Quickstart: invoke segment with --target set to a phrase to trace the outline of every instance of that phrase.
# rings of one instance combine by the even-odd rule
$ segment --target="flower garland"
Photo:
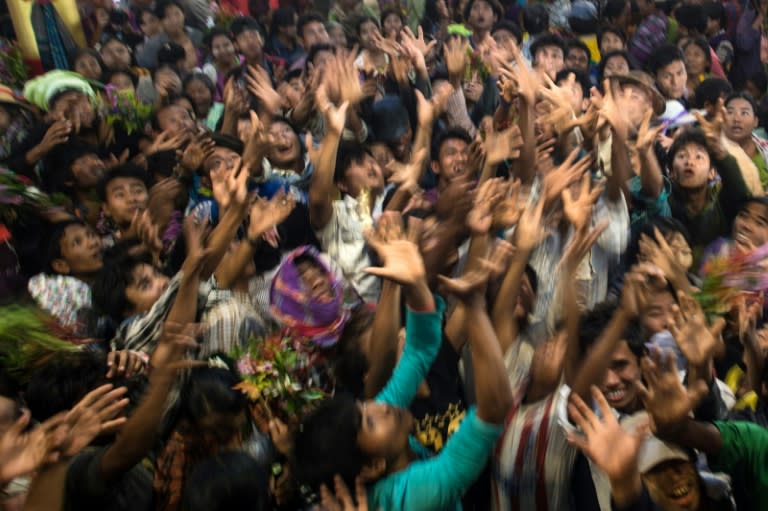
[[[700,290],[694,296],[707,314],[720,315],[727,314],[742,300],[750,296],[756,296],[768,291],[768,242],[748,253],[741,253],[734,251],[724,251],[708,259],[704,264],[701,272],[703,280]]]
[[[28,78],[27,68],[20,49],[16,43],[4,38],[0,38],[0,83],[8,86],[16,90],[22,90]]]
[[[105,117],[108,125],[112,126],[116,124],[122,126],[128,135],[138,132],[143,132],[152,115],[152,105],[145,103],[138,99],[134,91],[116,88],[113,84],[106,85],[106,100],[103,105]]]
[[[287,422],[296,422],[307,409],[330,394],[329,382],[323,370],[326,365],[325,358],[320,349],[313,346],[309,343],[303,343],[282,333],[276,333],[263,338],[251,338],[245,348],[235,350],[230,354],[236,361],[237,369],[243,381],[235,387],[246,395],[253,403],[266,409],[267,415],[279,417]]]
[[[24,213],[30,213],[35,214],[62,211],[64,210],[62,204],[66,203],[66,198],[61,199],[58,195],[52,197],[44,193],[34,186],[30,180],[11,171],[6,168],[0,167],[0,222],[13,223]]]

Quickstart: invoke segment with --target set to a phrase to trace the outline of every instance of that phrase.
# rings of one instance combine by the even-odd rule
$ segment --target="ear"
[[[440,176],[439,164],[437,160],[432,160],[430,163],[430,167],[432,171],[436,176]]]
[[[68,264],[65,260],[58,258],[60,259],[55,259],[51,262],[51,266],[53,270],[59,274],[66,275],[70,273],[70,268]]]
[[[343,193],[349,194],[349,189],[343,179],[336,183],[336,187]]]
[[[386,472],[386,460],[383,458],[376,458],[364,466],[361,471],[359,477],[365,482],[371,482],[379,480]]]

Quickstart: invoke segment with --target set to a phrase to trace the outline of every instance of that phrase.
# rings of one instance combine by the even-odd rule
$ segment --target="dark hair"
[[[235,38],[242,33],[246,31],[257,31],[264,38],[264,30],[257,20],[249,16],[239,16],[232,21],[229,28],[231,33]]]
[[[722,3],[712,1],[703,4],[703,9],[707,20],[712,19],[716,19],[718,22],[721,28],[725,27],[727,22],[726,12]]]
[[[125,252],[112,259],[105,260],[103,268],[97,275],[91,287],[92,295],[92,302],[96,310],[118,322],[122,321],[130,306],[126,293],[126,288],[133,283],[133,273],[136,267],[142,264],[151,264],[150,258],[146,256],[134,256]]]
[[[354,164],[362,162],[370,153],[367,147],[355,141],[345,141],[340,144],[337,155],[334,176],[334,182],[337,183],[343,181],[347,170]]]
[[[606,33],[612,33],[616,35],[626,44],[627,40],[627,36],[623,29],[614,25],[604,25],[598,32],[597,36],[597,40],[598,48],[601,46],[603,37]]]
[[[497,17],[497,21],[502,19],[504,13],[503,8],[500,3],[496,0],[469,0],[465,6],[463,13],[463,18],[465,21],[469,19],[470,14],[473,4],[478,1],[483,1],[487,3],[491,8],[493,12]]]
[[[746,77],[745,81],[751,81],[755,86],[759,90],[765,92],[768,87],[768,76],[764,69],[758,69]]]
[[[722,78],[712,77],[704,80],[695,88],[694,93],[696,104],[696,108],[704,108],[706,103],[715,104],[723,96],[727,96],[733,92],[730,82]]]
[[[86,223],[79,219],[74,218],[55,223],[52,226],[49,235],[46,245],[46,251],[44,255],[45,259],[45,267],[46,271],[52,274],[57,274],[52,265],[55,260],[62,258],[61,247],[61,242],[67,230],[70,226],[78,226],[87,227]]]
[[[598,65],[598,78],[602,81],[604,77],[605,68],[609,60],[616,57],[621,57],[627,62],[629,70],[633,70],[632,60],[628,53],[623,50],[615,50],[605,54]]]
[[[318,53],[325,51],[335,54],[335,47],[328,43],[318,43],[311,46],[307,54],[305,68],[308,67],[309,63],[313,63],[314,65],[314,60]]]
[[[589,311],[581,317],[579,327],[578,337],[581,360],[585,356],[591,347],[595,344],[610,321],[618,307],[616,303],[602,302]],[[635,320],[628,323],[622,334],[622,340],[626,341],[632,353],[638,358],[638,362],[643,355],[644,347],[644,338],[642,329],[639,323]]]
[[[630,3],[629,0],[608,0],[605,5],[603,9],[603,15],[606,19],[613,20],[620,16],[624,11],[628,3]]]
[[[676,45],[668,44],[663,44],[655,49],[648,60],[648,70],[654,77],[658,71],[676,61],[685,61],[683,53]]]
[[[705,136],[701,129],[697,127],[686,127],[676,137],[667,153],[667,159],[671,168],[671,166],[677,152],[689,144],[694,144],[705,148],[712,162],[715,160],[710,149]]]
[[[56,352],[41,366],[33,371],[24,395],[26,403],[34,419],[41,422],[63,411],[69,410],[89,392],[107,382],[107,374],[106,353],[97,351],[84,350],[72,352]]]
[[[564,55],[567,56],[571,49],[579,49],[586,53],[588,60],[591,60],[591,53],[589,47],[581,40],[577,38],[573,38],[566,41]]]
[[[520,28],[517,24],[512,21],[506,19],[502,19],[495,24],[491,30],[490,34],[492,34],[498,31],[507,31],[511,33],[515,39],[518,45],[522,44],[523,40],[523,34]]]
[[[462,140],[468,144],[472,143],[472,138],[467,131],[462,128],[449,128],[449,129],[442,131],[433,141],[431,149],[431,160],[436,161],[439,157],[439,153],[442,146],[446,141],[456,139]]]
[[[158,18],[157,14],[151,9],[147,8],[139,8],[136,12],[136,21],[139,26],[143,21],[143,15],[145,14],[149,14],[157,18]]]
[[[538,293],[538,285],[539,281],[538,276],[535,269],[530,265],[526,264],[524,271],[524,275],[528,277],[529,283],[534,294]]]
[[[322,16],[316,12],[306,12],[300,16],[297,22],[297,35],[303,39],[303,30],[305,26],[311,23],[315,22],[320,23],[324,25],[326,20]]]
[[[359,39],[361,27],[366,23],[370,22],[374,24],[381,30],[381,25],[378,19],[372,16],[362,16],[357,19],[354,25],[354,32]]]
[[[172,102],[169,102],[158,107],[154,109],[150,118],[150,122],[151,126],[154,131],[158,132],[162,131],[160,126],[159,119],[161,113],[168,109],[174,107],[184,108]]]
[[[360,340],[364,333],[369,330],[373,322],[375,314],[372,310],[365,307],[360,307],[352,313],[339,338],[334,371],[337,381],[338,389],[358,398],[362,398],[364,393],[364,378],[370,367],[369,362],[362,350],[360,344]]]
[[[129,70],[111,70],[104,73],[102,80],[106,84],[110,83],[112,79],[116,75],[124,75],[128,77],[132,83],[134,87],[138,86],[139,79],[136,74]]]
[[[213,82],[209,76],[202,72],[193,72],[185,77],[182,82],[182,92],[186,91],[186,87],[193,81],[199,81],[204,84],[206,88],[210,91],[211,95],[211,100],[213,103],[216,90],[216,86]]]
[[[537,54],[543,47],[553,46],[561,49],[565,57],[565,42],[561,37],[555,34],[547,33],[536,38],[530,48],[530,52],[532,57],[533,63],[535,64]]]
[[[707,63],[707,72],[711,68],[712,62],[710,50],[710,47],[706,39],[699,37],[688,39],[683,47],[683,51],[692,45],[696,45],[701,49],[705,56]]]
[[[688,245],[692,246],[690,235],[686,227],[678,220],[672,217],[657,217],[649,222],[642,224],[633,236],[628,245],[624,258],[624,267],[628,269],[638,263],[640,251],[639,242],[641,235],[645,235],[654,240],[654,230],[656,229],[666,238],[673,234],[680,234],[685,240]]]
[[[686,27],[688,30],[697,32],[698,34],[702,34],[706,31],[707,21],[707,16],[702,5],[686,4],[682,4],[675,12],[675,18],[681,26]]]
[[[549,14],[545,6],[539,3],[530,3],[523,7],[521,21],[522,19],[523,29],[533,36],[547,31],[549,27]]]
[[[384,23],[387,17],[391,15],[395,15],[400,19],[403,26],[407,24],[404,16],[400,11],[393,8],[387,8],[381,12],[380,18],[381,22],[381,30],[383,31],[384,27]]]
[[[748,102],[752,108],[755,119],[758,115],[758,108],[757,104],[751,94],[745,91],[732,92],[724,101],[724,105],[727,109],[728,104],[732,101],[736,99],[740,99],[744,100]]]
[[[362,416],[357,403],[353,398],[345,395],[338,395],[325,401],[306,416],[295,438],[293,458],[293,471],[298,481],[316,489],[322,484],[333,485],[334,475],[339,475],[350,488],[354,487],[355,478],[360,472],[368,459],[358,445],[357,439],[361,426]]]
[[[581,87],[583,94],[583,99],[590,99],[590,90],[592,86],[591,80],[588,74],[581,69],[571,68],[567,68],[558,72],[555,79],[555,83],[558,84],[562,80],[567,80],[570,74],[574,74],[576,81]]]
[[[74,188],[71,183],[76,180],[72,170],[72,166],[78,159],[88,155],[94,155],[98,157],[99,153],[98,147],[90,144],[77,137],[72,137],[67,144],[62,144],[53,149],[45,158],[46,166],[47,171],[43,175],[41,183],[43,190],[51,194],[60,193],[73,197]]]
[[[133,178],[143,182],[148,191],[151,186],[150,176],[143,168],[134,163],[129,162],[111,168],[103,177],[98,187],[98,193],[101,201],[106,201],[106,189],[109,183],[114,180],[120,178]]]
[[[170,64],[175,65],[186,58],[186,50],[180,45],[169,40],[161,45],[157,52],[157,59],[158,65],[165,64]]]
[[[244,412],[247,408],[247,401],[245,395],[233,387],[241,382],[241,378],[231,370],[217,367],[200,367],[191,370],[187,381],[181,394],[180,410],[181,416],[194,425],[210,413],[218,413],[236,415]],[[234,367],[233,361],[223,354],[213,355],[222,360],[230,367]]]
[[[263,511],[269,509],[269,493],[267,472],[253,456],[241,451],[225,451],[195,465],[183,487],[181,509],[185,511]]]
[[[100,53],[92,48],[89,47],[85,48],[81,48],[72,52],[69,60],[72,64],[72,69],[74,70],[75,65],[78,60],[85,56],[90,56],[96,59],[101,69],[104,70],[105,66],[101,57]]]
[[[269,32],[272,36],[276,35],[279,28],[287,26],[293,26],[295,23],[296,11],[291,7],[280,7],[272,12],[271,22]]]
[[[161,20],[167,16],[166,12],[169,7],[174,6],[180,9],[184,14],[184,10],[180,3],[176,0],[160,0],[156,3],[154,12],[157,17]]]
[[[232,36],[230,32],[219,27],[214,27],[204,36],[203,43],[208,47],[209,51],[213,49],[212,48],[213,40],[217,37],[225,37],[232,42]]]

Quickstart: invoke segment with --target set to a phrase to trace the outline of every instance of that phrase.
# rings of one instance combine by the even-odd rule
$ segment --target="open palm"
[[[383,267],[371,267],[364,269],[367,273],[381,277],[403,285],[412,285],[425,278],[426,274],[424,263],[417,244],[420,237],[420,223],[412,220],[407,237],[402,231],[402,220],[399,214],[393,213],[387,213],[380,220],[376,230],[367,232],[365,236],[369,246],[382,258]]]

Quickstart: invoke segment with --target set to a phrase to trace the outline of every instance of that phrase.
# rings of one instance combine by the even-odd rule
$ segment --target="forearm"
[[[737,162],[733,156],[727,154],[722,158],[715,161],[715,166],[722,180],[722,184],[718,199],[721,206],[727,217],[732,220],[736,216],[743,201],[751,195]]]
[[[225,108],[222,120],[221,131],[222,134],[227,135],[234,137],[237,137],[237,128],[238,116],[229,108],[225,107]]]
[[[234,238],[247,213],[246,203],[241,205],[237,204],[231,204],[227,209],[210,236],[208,243],[209,254],[204,264],[201,274],[201,279],[206,280],[211,276],[220,263],[230,244]]]
[[[473,364],[477,368],[483,369],[474,373],[474,385],[477,404],[477,414],[480,419],[493,424],[498,424],[502,423],[512,402],[512,393],[503,359],[501,348],[486,310],[486,302],[481,296],[467,304],[468,322],[468,335]]]
[[[697,450],[702,452],[708,456],[718,456],[722,447],[722,437],[718,429],[712,423],[697,421],[687,417],[684,422],[674,431],[658,431],[656,434],[663,439],[668,440],[679,445]]]
[[[455,250],[464,233],[463,228],[458,222],[452,220],[448,220],[439,224],[436,229],[434,236],[429,248],[425,249],[422,254],[427,272],[427,280],[432,285],[436,284],[437,275],[443,272],[446,266],[446,262],[449,258],[451,251]]]
[[[627,149],[627,138],[626,133],[619,130],[612,129],[611,164],[612,174],[607,178],[606,191],[607,197],[614,202],[621,200],[623,191],[625,197],[630,197],[627,184],[631,175],[631,165]]]
[[[295,126],[300,129],[305,127],[313,110],[314,103],[312,99],[311,95],[305,95],[299,102],[289,115],[290,119]]]
[[[336,189],[333,182],[335,163],[341,135],[329,130],[326,134],[321,145],[317,164],[311,180],[309,191],[310,216],[313,227],[321,228],[326,225],[330,217],[330,210]]]
[[[643,194],[648,197],[654,199],[659,197],[663,189],[664,183],[661,169],[651,146],[646,150],[640,152],[640,169],[641,189]]]
[[[590,397],[590,385],[596,384],[607,369],[617,344],[621,339],[625,329],[630,319],[628,314],[620,307],[614,314],[609,323],[587,355],[577,374],[575,375],[572,390],[583,399],[589,401]]]
[[[217,284],[220,289],[231,289],[237,282],[241,276],[245,267],[253,257],[255,251],[252,243],[244,239],[238,245],[234,251],[225,255],[217,268],[215,273]]]
[[[520,110],[518,123],[524,143],[521,150],[517,168],[518,170],[517,176],[523,184],[528,184],[532,182],[536,173],[536,150],[534,122],[535,119],[534,106],[530,104],[521,96],[519,100]]]
[[[517,302],[521,288],[523,275],[530,255],[530,251],[516,250],[493,306],[492,316],[495,333],[500,343],[502,353],[506,352],[515,341],[519,332],[512,310]]]
[[[643,492],[642,481],[640,474],[634,466],[632,472],[619,480],[610,480],[611,488],[611,496],[616,509],[622,510],[629,509],[634,509],[634,507],[640,501]]]
[[[396,359],[399,328],[401,324],[400,309],[400,285],[386,279],[382,284],[382,289],[371,327],[370,352],[369,358],[371,362],[370,368],[365,380],[365,386],[364,393],[367,398],[373,398],[385,385],[392,373]]]
[[[68,461],[65,460],[46,467],[37,473],[31,483],[27,494],[23,509],[26,511],[59,511],[64,509],[64,502]]]

